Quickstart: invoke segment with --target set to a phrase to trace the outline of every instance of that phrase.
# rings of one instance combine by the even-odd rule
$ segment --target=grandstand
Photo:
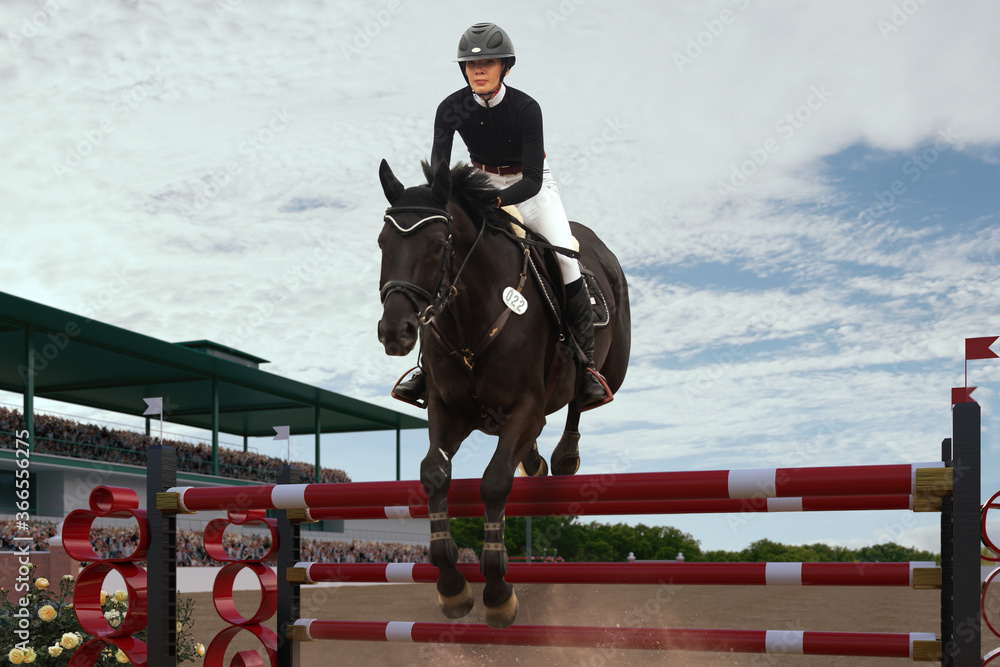
[[[427,421],[260,370],[266,360],[210,341],[171,343],[0,292],[0,390],[22,396],[22,406],[0,404],[0,522],[13,519],[17,434],[27,430],[30,453],[30,503],[33,523],[59,522],[72,510],[87,507],[90,490],[100,484],[133,488],[145,499],[145,447],[160,438],[159,429],[144,416],[146,397],[163,397],[165,427],[201,431],[205,439],[164,434],[164,443],[176,446],[179,460],[178,482],[189,487],[273,483],[283,460],[251,451],[249,438],[274,437],[274,426],[287,425],[291,435],[314,435],[315,460],[297,463],[305,481],[350,482],[347,472],[321,463],[320,442],[322,434],[396,431],[398,479],[400,430],[426,428]],[[427,546],[429,531],[426,519],[387,522],[324,522],[306,527],[308,538]],[[140,424],[145,419],[145,429],[110,423],[83,422],[60,414],[36,412],[35,401],[40,398],[102,411],[114,419]],[[178,528],[199,532],[214,517],[194,515],[179,519]],[[220,443],[220,437],[242,439],[242,446]]]

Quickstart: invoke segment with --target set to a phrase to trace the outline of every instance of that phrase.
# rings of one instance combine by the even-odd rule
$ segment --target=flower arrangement
[[[59,590],[55,592],[46,578],[33,578],[29,592],[17,593],[14,600],[9,599],[9,591],[0,588],[0,667],[9,664],[19,665],[66,666],[77,648],[91,639],[90,635],[82,631],[73,612],[72,595],[75,579],[68,574],[59,581]],[[195,661],[204,655],[204,647],[192,639],[194,601],[190,598],[177,598],[177,665]],[[116,627],[121,624],[128,612],[128,593],[123,589],[110,594],[101,590],[101,605],[108,623]],[[109,646],[96,664],[102,667],[119,667],[130,662],[122,651]],[[15,633],[26,614],[30,615],[28,622],[30,637],[26,650],[16,645],[21,641]],[[27,598],[28,606],[19,605],[21,597]],[[136,636],[144,640],[145,630]]]

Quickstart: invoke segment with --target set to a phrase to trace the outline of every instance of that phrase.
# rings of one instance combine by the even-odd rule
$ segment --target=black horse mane
[[[506,213],[495,208],[499,190],[491,183],[486,173],[466,163],[459,163],[450,169],[451,183],[451,197],[466,213],[477,227],[485,220],[491,229],[509,229],[510,218]],[[429,186],[433,183],[434,167],[425,161],[421,161],[421,165]]]

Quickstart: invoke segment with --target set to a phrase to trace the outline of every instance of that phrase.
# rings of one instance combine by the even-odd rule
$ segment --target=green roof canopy
[[[165,421],[213,431],[213,442],[217,444],[217,432],[248,436],[274,436],[274,425],[289,425],[292,434],[317,434],[327,433],[427,428],[427,421],[257,369],[257,364],[265,360],[207,341],[174,344],[0,292],[0,360],[0,389],[25,394],[25,414],[29,429],[33,431],[32,401],[34,396],[141,417],[146,407],[143,398],[163,396]]]

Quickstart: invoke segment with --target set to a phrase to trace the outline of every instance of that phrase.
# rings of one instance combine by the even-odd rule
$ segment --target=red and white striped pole
[[[504,579],[510,583],[555,584],[737,585],[854,586],[914,587],[914,570],[935,567],[934,562],[872,563],[710,563],[634,562],[625,563],[511,563]],[[438,578],[438,567],[425,563],[359,564],[336,563],[297,563],[303,583],[336,582],[377,583],[435,583]],[[485,581],[476,563],[461,563],[456,566],[470,583],[481,583]]]
[[[906,494],[897,495],[770,498],[630,501],[614,501],[587,503],[574,502],[508,503],[505,508],[505,516],[568,516],[666,514],[754,513],[837,511],[913,510],[913,496]],[[307,520],[355,520],[428,518],[428,507],[424,505],[328,508],[310,508],[305,510]],[[482,518],[484,511],[483,504],[450,505],[448,509],[450,518]]]
[[[797,468],[590,475],[569,477],[515,478],[509,499],[510,503],[594,503],[614,501],[628,501],[781,498],[828,496],[916,495],[916,469],[942,467],[942,462],[915,464]],[[228,511],[238,504],[239,509],[299,509],[326,507],[407,506],[427,503],[420,481],[327,484],[261,485],[238,487],[174,487],[168,491],[179,493],[179,509],[187,511],[212,510]],[[448,497],[449,505],[479,504],[480,479],[453,480]]]
[[[913,658],[915,642],[935,640],[932,633],[868,633],[750,630],[681,629],[514,625],[506,629],[493,629],[486,625],[438,623],[336,621],[301,619],[294,624],[302,629],[307,640],[342,640],[570,647],[783,654],[900,658]]]

